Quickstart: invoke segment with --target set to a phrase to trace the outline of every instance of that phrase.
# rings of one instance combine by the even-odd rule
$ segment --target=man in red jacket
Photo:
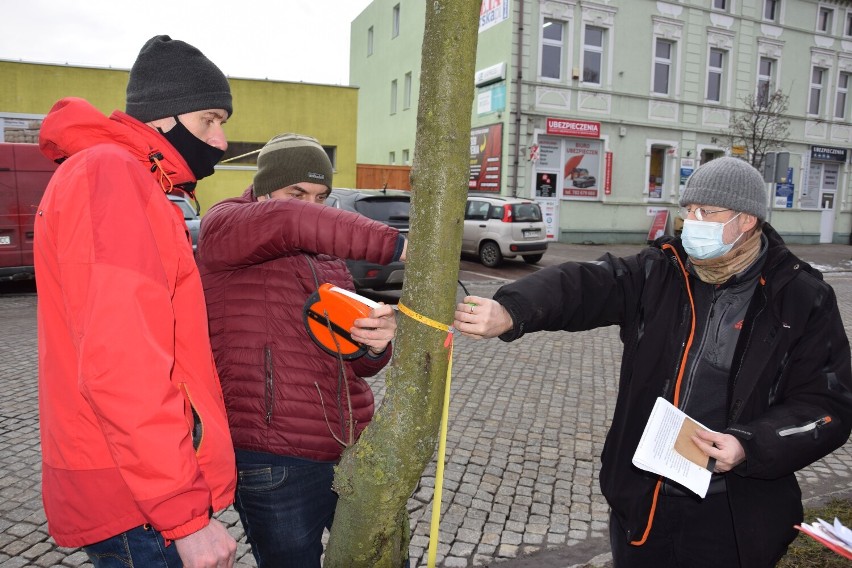
[[[232,504],[236,479],[234,457],[218,378],[212,358],[203,293],[185,223],[165,194],[176,187],[193,188],[197,180],[209,175],[228,146],[222,127],[233,111],[227,77],[194,46],[158,35],[144,44],[128,76],[126,113],[116,111],[108,118],[81,98],[60,100],[45,118],[39,139],[42,152],[61,164],[45,190],[35,221],[35,260],[38,296],[40,426],[43,458],[43,499],[50,534],[61,547],[83,547],[95,566],[196,567],[233,566],[237,543],[211,514]]]
[[[260,152],[254,183],[240,197],[215,204],[202,219],[197,256],[208,307],[211,340],[222,383],[238,468],[237,508],[259,567],[319,568],[323,529],[331,526],[338,495],[332,490],[333,470],[344,448],[352,444],[373,416],[373,394],[362,377],[372,376],[388,363],[396,325],[391,307],[382,304],[348,330],[354,341],[368,347],[365,355],[351,361],[329,354],[312,341],[305,328],[303,310],[308,299],[324,282],[353,291],[353,281],[342,258],[361,259],[382,264],[404,258],[405,239],[397,230],[357,214],[323,205],[331,190],[333,168],[323,148],[315,139],[293,133],[273,137]]]

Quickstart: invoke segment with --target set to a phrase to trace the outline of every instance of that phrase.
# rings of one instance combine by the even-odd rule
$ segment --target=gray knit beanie
[[[258,170],[254,177],[254,196],[260,196],[296,184],[306,182],[322,184],[330,189],[332,185],[333,169],[331,162],[326,152],[316,139],[299,134],[287,133],[275,136],[261,149],[257,161]]]
[[[761,221],[765,220],[767,211],[767,194],[766,185],[761,174],[753,167],[742,159],[722,156],[700,166],[687,180],[679,202],[680,206],[695,204],[716,206],[754,215]]]
[[[196,111],[211,109],[225,109],[230,117],[232,113],[232,98],[227,78],[218,67],[196,48],[180,40],[173,40],[167,35],[157,35],[145,43],[131,69],[126,92],[126,113],[142,122],[146,122]]]

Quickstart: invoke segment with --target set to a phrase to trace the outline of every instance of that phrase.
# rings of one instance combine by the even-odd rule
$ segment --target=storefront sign
[[[490,113],[497,112],[501,112],[505,110],[506,98],[506,84],[505,81],[498,84],[491,85],[480,89],[477,98],[477,114],[480,116]]]
[[[480,33],[508,19],[509,17],[510,0],[483,0],[481,4],[479,28]]]
[[[556,135],[595,138],[600,138],[600,123],[596,122],[551,118],[546,118],[546,133]]]
[[[846,162],[847,158],[847,150],[843,148],[816,146],[811,146],[811,159],[814,160],[827,161]]]
[[[495,65],[476,71],[475,76],[475,86],[480,87],[499,81],[505,80],[506,76],[506,62],[502,62]]]
[[[773,206],[776,208],[792,208],[793,204],[793,196],[795,188],[793,181],[793,169],[791,166],[787,171],[784,183],[777,183],[775,189],[775,197]]]
[[[501,188],[502,156],[502,123],[472,129],[470,139],[470,162],[469,191],[486,192],[492,192],[499,193]]]

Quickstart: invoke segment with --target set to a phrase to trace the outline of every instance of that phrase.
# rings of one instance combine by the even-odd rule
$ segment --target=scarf
[[[700,280],[706,283],[718,285],[727,281],[730,277],[743,271],[751,265],[760,254],[762,229],[758,228],[740,246],[736,247],[724,255],[716,258],[702,260],[690,258],[696,274]]]

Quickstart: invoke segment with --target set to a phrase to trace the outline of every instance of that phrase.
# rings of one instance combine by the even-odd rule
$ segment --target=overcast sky
[[[0,59],[129,69],[144,42],[156,34],[167,34],[196,46],[229,76],[341,85],[348,84],[350,24],[372,0],[170,0],[153,2],[116,0],[4,0],[0,13]]]

